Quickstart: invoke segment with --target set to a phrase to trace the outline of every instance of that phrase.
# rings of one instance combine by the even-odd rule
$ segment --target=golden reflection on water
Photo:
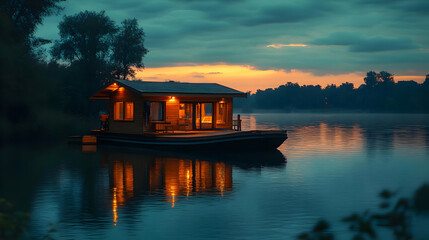
[[[83,144],[82,147],[82,152],[87,153],[95,153],[97,150],[97,145],[93,144],[87,145],[88,144]]]
[[[321,124],[310,126],[305,126],[297,128],[290,132],[293,137],[291,141],[287,140],[287,148],[293,150],[295,157],[307,155],[311,153],[317,154],[321,152],[340,152],[345,155],[349,153],[360,151],[364,146],[364,137],[362,133],[363,130],[357,125],[350,126],[346,128],[342,126],[329,125],[325,123],[319,123]]]
[[[323,122],[312,124],[313,125],[305,125],[291,129],[288,129],[288,138],[285,142],[279,149],[288,152],[293,149],[293,157],[301,157],[312,153],[317,154],[321,152],[340,152],[345,154],[353,152],[360,151],[364,146],[365,140],[364,129],[357,124],[349,125],[330,124]],[[258,129],[263,129],[267,130],[280,129],[281,127],[273,123],[265,122],[257,122],[255,116],[243,116],[243,130]]]
[[[117,188],[113,188],[113,199],[112,204],[113,220],[115,227],[116,225],[118,216],[117,213],[117,206],[118,208],[117,201]]]
[[[126,205],[127,200],[135,196],[135,191],[140,191],[134,187],[139,186],[144,192],[146,188],[150,194],[157,194],[162,193],[166,202],[170,203],[173,209],[182,195],[188,197],[199,192],[208,192],[223,196],[225,191],[232,191],[232,167],[224,162],[215,162],[176,158],[170,157],[155,157],[150,161],[146,161],[142,159],[118,161],[113,159],[111,166],[110,175],[111,186],[113,190],[113,198],[112,203],[113,221],[115,225],[118,221],[118,207]]]

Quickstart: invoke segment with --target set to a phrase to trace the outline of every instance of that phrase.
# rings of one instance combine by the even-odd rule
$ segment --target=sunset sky
[[[256,0],[147,0],[143,1],[131,0],[110,0],[102,1],[70,0],[63,3],[64,9],[60,15],[46,18],[43,25],[38,28],[37,36],[53,40],[58,39],[58,25],[63,15],[72,15],[84,10],[97,11],[105,10],[107,15],[118,23],[127,18],[137,18],[146,33],[146,47],[150,51],[144,60],[147,69],[138,72],[137,77],[144,80],[160,81],[171,80],[193,82],[217,82],[245,91],[275,87],[288,81],[303,84],[318,84],[325,86],[330,83],[352,82],[357,86],[362,83],[365,73],[370,70],[379,71],[383,70],[396,74],[396,80],[415,80],[422,83],[425,74],[429,73],[429,1],[423,0],[355,0],[351,1],[329,0],[324,1],[310,0],[295,1],[285,0],[260,1]]]

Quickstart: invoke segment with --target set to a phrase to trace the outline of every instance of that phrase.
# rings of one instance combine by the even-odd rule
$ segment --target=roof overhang
[[[247,93],[239,94],[208,94],[200,93],[202,94],[186,93],[169,93],[165,92],[167,93],[142,93],[139,95],[144,96],[170,96],[181,97],[179,96],[188,97],[238,97],[247,98]]]
[[[110,99],[110,95],[121,87],[125,88],[131,91],[137,93],[135,94],[139,94],[141,93],[132,88],[115,80],[114,81],[114,82],[108,86],[100,90],[92,96],[91,95],[90,99]]]
[[[247,98],[248,93],[189,93],[167,92],[141,92],[129,86],[118,81],[114,80],[114,82],[108,86],[100,90],[92,96],[91,95],[90,99],[110,99],[111,94],[117,90],[122,87],[142,96],[178,96],[201,97],[236,97]]]

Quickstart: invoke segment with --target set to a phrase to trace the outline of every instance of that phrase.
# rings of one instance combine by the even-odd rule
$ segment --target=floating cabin
[[[202,150],[217,151],[248,151],[273,150],[280,146],[287,138],[287,130],[263,130],[241,131],[241,119],[233,120],[233,97],[246,97],[247,94],[218,84],[210,83],[155,82],[120,80],[115,80],[112,84],[93,95],[91,99],[110,99],[109,114],[102,114],[101,119],[102,126],[100,130],[95,130],[90,133],[96,137],[97,143],[122,145],[164,150],[190,150],[194,152]]]
[[[108,122],[102,130],[107,133],[125,134],[164,133],[185,132],[201,130],[233,130],[233,97],[246,97],[247,94],[219,84],[213,83],[188,83],[171,81],[167,82],[157,82],[121,80],[114,80],[114,82],[105,88],[93,95],[90,99],[110,99],[109,114],[105,116],[104,122]]]

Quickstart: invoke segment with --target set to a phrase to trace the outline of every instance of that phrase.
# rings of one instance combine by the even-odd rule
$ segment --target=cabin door
[[[213,103],[194,103],[194,107],[195,107],[193,120],[194,124],[194,129],[198,130],[201,129],[212,129],[213,127]]]
[[[201,104],[199,103],[194,103],[195,110],[193,111],[194,113],[193,117],[194,129],[201,129]]]

